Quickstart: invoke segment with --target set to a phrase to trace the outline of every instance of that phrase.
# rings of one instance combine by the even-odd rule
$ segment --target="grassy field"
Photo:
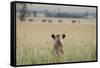
[[[75,24],[69,23],[70,24],[62,23],[58,24],[50,23],[37,23],[27,22],[23,22],[17,21],[16,26],[17,32],[16,36],[17,35],[16,47],[17,53],[16,52],[17,65],[34,64],[39,64],[52,63],[71,62],[88,61],[92,61],[96,60],[96,27],[95,23],[73,23]],[[59,56],[61,57],[52,55],[53,42],[54,42],[51,36],[53,33],[56,34],[65,34],[66,36],[67,37],[63,40],[64,54],[65,55]]]

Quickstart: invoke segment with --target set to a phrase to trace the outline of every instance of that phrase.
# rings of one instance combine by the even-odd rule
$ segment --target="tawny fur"
[[[65,35],[63,33],[62,35],[58,34],[56,35],[52,34],[52,39],[53,37],[54,41],[53,53],[58,56],[63,55],[64,51],[63,53],[63,45],[61,40],[65,38]]]

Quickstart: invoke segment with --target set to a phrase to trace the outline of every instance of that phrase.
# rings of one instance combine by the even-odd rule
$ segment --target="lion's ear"
[[[53,34],[50,36],[54,39],[55,39],[55,35]]]
[[[65,34],[62,34],[62,39],[64,39],[66,37]]]

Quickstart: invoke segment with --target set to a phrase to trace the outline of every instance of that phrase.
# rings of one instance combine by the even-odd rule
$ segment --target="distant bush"
[[[46,22],[45,18],[44,20],[43,18],[42,22]]]
[[[49,20],[47,21],[51,23],[52,21],[53,20]]]
[[[29,19],[29,21],[33,21],[33,19]]]
[[[64,22],[62,20],[58,20],[59,23]]]
[[[72,20],[72,23],[76,23],[76,20]]]
[[[20,18],[20,21],[25,21],[26,19],[26,14],[27,12],[26,11],[27,7],[25,3],[23,6],[23,7],[20,12],[21,14],[19,18]]]

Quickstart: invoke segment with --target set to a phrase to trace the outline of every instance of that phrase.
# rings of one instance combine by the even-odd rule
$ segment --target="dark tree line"
[[[26,4],[24,4],[23,3],[22,8],[23,9],[19,10],[20,14],[19,18],[21,21],[25,21],[28,15],[28,17],[34,16],[32,17],[37,17],[37,14],[40,13],[45,15],[45,17],[56,17],[60,18],[58,17],[67,18],[85,18],[90,14],[87,12],[82,13],[84,14],[79,13],[77,14],[73,13],[61,12],[57,11],[59,12],[50,12],[49,10],[45,10],[41,12],[42,11],[37,11],[35,10],[31,11],[26,8],[28,8]],[[97,15],[93,14],[95,15],[92,14],[92,16],[96,17],[95,16]],[[60,20],[60,22],[61,22],[61,21]]]

